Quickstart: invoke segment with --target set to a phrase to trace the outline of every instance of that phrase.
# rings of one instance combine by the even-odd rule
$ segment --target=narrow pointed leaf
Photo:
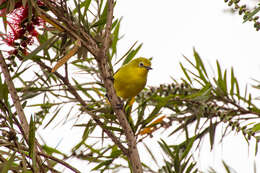
[[[181,68],[184,74],[190,83],[191,85],[192,83],[192,81],[187,72],[186,68],[183,68],[185,67],[181,64],[183,63],[180,63]]]
[[[123,65],[126,64],[131,61],[141,48],[142,46],[142,44],[140,44],[137,48],[131,51],[130,52],[126,58],[125,59],[123,63]]]
[[[145,147],[145,148],[148,152],[150,155],[152,159],[159,168],[159,165],[156,158],[152,152],[145,143],[143,143]]]
[[[25,57],[23,58],[26,59],[30,59],[34,57],[35,55],[36,57],[36,54],[42,50],[47,48],[50,44],[52,44],[54,40],[56,37],[57,36],[54,36],[52,37],[45,42],[43,43],[35,49],[28,55]]]
[[[2,173],[8,173],[11,167],[14,162],[16,152],[14,152],[9,159],[2,169],[1,172]]]
[[[260,10],[260,6],[258,7],[248,14],[247,13],[246,17],[243,22],[244,23],[250,20],[250,18],[251,20],[253,16],[257,14]]]

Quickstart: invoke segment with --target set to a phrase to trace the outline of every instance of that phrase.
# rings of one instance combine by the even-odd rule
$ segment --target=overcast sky
[[[152,65],[154,69],[149,73],[148,85],[158,85],[161,83],[171,83],[170,75],[177,80],[184,76],[183,75],[179,66],[179,62],[185,62],[181,55],[184,55],[192,59],[192,49],[195,47],[210,72],[214,75],[211,68],[216,69],[216,60],[218,60],[223,68],[230,68],[232,65],[241,86],[248,84],[253,84],[252,78],[259,80],[260,65],[259,56],[259,47],[260,33],[255,31],[253,27],[253,23],[243,23],[242,17],[237,14],[232,14],[225,12],[229,7],[221,0],[210,1],[208,0],[183,0],[179,1],[165,0],[158,1],[156,0],[126,0],[122,1],[117,1],[115,16],[119,17],[123,16],[121,28],[121,34],[124,34],[124,38],[119,42],[119,51],[118,55],[122,56],[130,46],[137,40],[144,45],[137,56],[153,57]],[[200,157],[200,167],[205,171],[210,165],[219,171],[223,159],[238,172],[253,172],[254,152],[254,147],[253,143],[248,147],[243,137],[239,135],[235,137],[230,136],[220,145],[216,145],[215,149],[211,152],[207,144],[209,140],[205,139]],[[256,164],[260,165],[259,158]],[[255,92],[255,95],[260,95]]]

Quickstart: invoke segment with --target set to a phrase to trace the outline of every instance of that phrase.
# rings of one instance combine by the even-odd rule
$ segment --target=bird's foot
[[[105,79],[110,80],[113,82],[114,82],[114,77],[110,76]]]
[[[123,109],[124,107],[124,103],[120,102],[121,103],[117,103],[115,107],[117,109]]]

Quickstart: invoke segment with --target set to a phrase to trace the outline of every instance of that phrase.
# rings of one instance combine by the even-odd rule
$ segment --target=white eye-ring
[[[139,65],[139,67],[143,67],[144,66],[143,62],[140,62]]]

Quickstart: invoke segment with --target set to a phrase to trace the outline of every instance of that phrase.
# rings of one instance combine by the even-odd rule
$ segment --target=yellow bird
[[[126,99],[134,97],[145,87],[147,81],[147,77],[148,71],[152,69],[150,60],[149,60],[145,58],[142,57],[134,59],[127,64],[122,66],[114,75],[114,86],[117,95],[124,99]]]

